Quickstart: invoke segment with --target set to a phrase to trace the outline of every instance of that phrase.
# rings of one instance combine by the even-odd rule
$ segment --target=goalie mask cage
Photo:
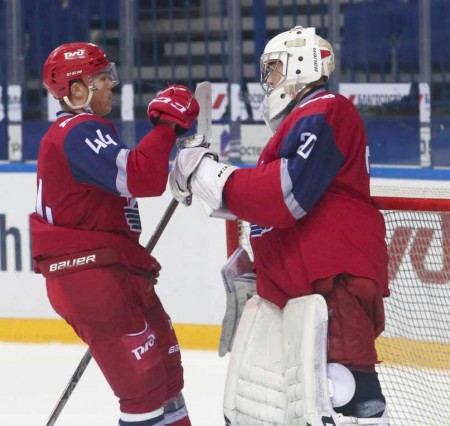
[[[377,368],[388,405],[391,426],[431,426],[450,425],[450,190],[423,188],[375,187],[371,188],[373,203],[382,213],[385,219],[389,261],[388,273],[391,296],[384,299],[386,312],[386,329],[377,340],[378,358],[383,361]],[[252,255],[249,239],[249,223],[238,221],[227,221],[227,251],[229,255],[239,246],[243,246]]]

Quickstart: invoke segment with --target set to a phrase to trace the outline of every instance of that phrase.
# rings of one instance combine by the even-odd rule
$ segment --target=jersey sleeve
[[[321,197],[344,163],[344,157],[336,145],[333,129],[326,120],[326,113],[316,113],[301,117],[291,125],[290,130],[286,131],[278,152],[278,159],[266,164],[260,164],[256,168],[242,169],[235,172],[227,182],[224,195],[228,209],[239,217],[252,222],[264,226],[288,227],[308,213]]]
[[[137,147],[129,153],[126,169],[127,179],[127,185],[133,196],[137,197],[154,196],[161,195],[166,189],[169,170],[169,163],[171,151],[175,144],[176,140],[176,135],[175,131],[171,126],[164,124],[158,124],[138,143]]]
[[[110,192],[126,197],[139,197],[160,195],[165,189],[167,181],[170,152],[175,140],[175,134],[171,138],[171,131],[175,133],[169,126],[158,126],[143,138],[134,150],[130,150],[120,140],[114,129],[102,121],[88,120],[80,123],[72,128],[68,133],[64,142],[64,151],[70,165],[72,175],[77,182],[98,186]]]
[[[105,123],[95,120],[90,120],[81,122],[72,128],[68,133],[64,142],[64,152],[69,163],[72,175],[77,182],[99,186],[108,191],[125,196],[130,195],[125,183],[125,179],[123,165],[126,161],[129,151],[119,139],[115,131]]]

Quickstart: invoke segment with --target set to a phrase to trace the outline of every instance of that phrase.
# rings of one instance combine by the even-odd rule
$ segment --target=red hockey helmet
[[[61,45],[51,52],[43,67],[43,83],[46,89],[57,99],[61,99],[69,95],[69,82],[76,79],[82,79],[88,88],[92,86],[92,79],[89,77],[100,72],[107,72],[115,77],[113,78],[114,85],[118,84],[118,77],[114,64],[109,62],[104,51],[95,44],[82,42],[75,42]]]

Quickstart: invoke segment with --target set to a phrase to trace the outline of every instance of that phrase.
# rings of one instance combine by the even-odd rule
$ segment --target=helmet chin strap
[[[73,105],[70,100],[68,96],[65,96],[63,99],[68,106],[73,110],[81,109],[88,113],[93,113],[93,111],[90,104],[91,104],[93,93],[97,89],[94,84],[94,82],[92,76],[88,75],[86,78],[88,84],[87,85],[89,92],[86,102],[81,105]]]
[[[81,109],[88,113],[93,113],[92,109],[90,105],[93,95],[93,91],[96,89],[89,88],[89,94],[87,99],[86,102],[81,105],[73,105],[70,100],[68,96],[64,96],[63,100],[70,109],[75,110]]]

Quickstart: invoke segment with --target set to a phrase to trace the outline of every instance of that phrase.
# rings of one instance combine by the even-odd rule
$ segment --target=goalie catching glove
[[[223,189],[229,176],[237,169],[237,167],[218,162],[218,154],[208,148],[198,147],[180,149],[175,159],[172,170],[169,177],[169,185],[175,199],[188,206],[192,203],[192,193],[200,198],[207,206],[213,210],[217,210],[221,209],[223,204],[222,195]]]

